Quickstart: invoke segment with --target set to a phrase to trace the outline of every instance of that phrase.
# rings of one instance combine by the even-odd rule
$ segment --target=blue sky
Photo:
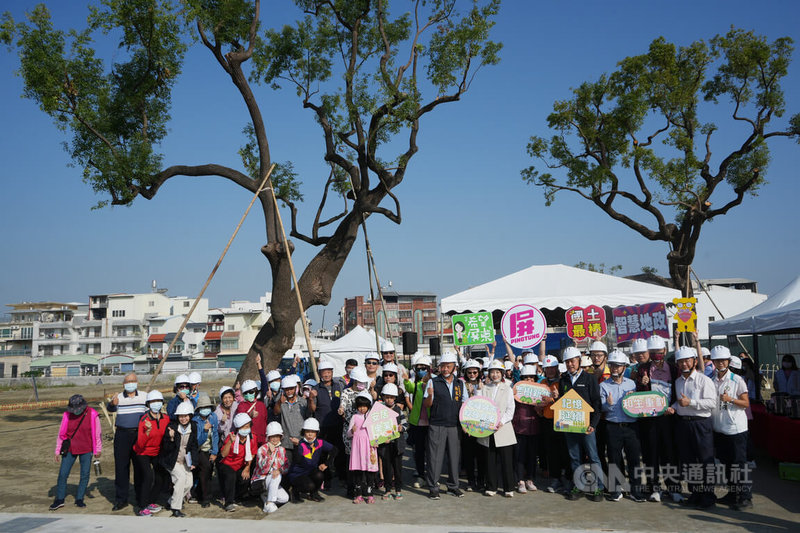
[[[519,171],[531,163],[524,150],[530,134],[549,136],[545,121],[554,100],[568,98],[570,88],[611,70],[621,58],[643,52],[658,35],[681,44],[727,31],[731,24],[775,38],[787,35],[800,42],[800,4],[792,1],[624,2],[551,2],[505,1],[493,36],[504,43],[501,64],[482,70],[461,102],[441,107],[424,118],[418,142],[420,149],[396,192],[402,201],[403,223],[399,226],[375,215],[367,224],[381,280],[399,289],[432,291],[442,297],[534,264],[591,262],[623,265],[622,274],[638,273],[643,265],[653,266],[666,276],[666,243],[647,241],[584,201],[562,194],[551,207],[545,207],[542,190],[523,183]],[[132,206],[89,210],[98,200],[60,146],[64,138],[32,102],[21,98],[17,56],[4,49],[0,54],[0,177],[4,190],[0,221],[4,229],[0,304],[29,300],[85,301],[90,293],[148,291],[153,278],[173,295],[196,295],[250,199],[249,194],[221,180],[180,178],[171,180],[152,201],[137,199]],[[800,147],[793,141],[779,138],[773,144],[768,186],[741,206],[704,228],[694,266],[700,277],[745,277],[757,280],[762,292],[775,293],[797,275],[800,255],[796,209]],[[241,167],[237,152],[247,115],[233,88],[205,48],[193,47],[173,98],[171,133],[162,147],[167,164],[221,163]],[[268,127],[273,159],[293,161],[305,186],[300,225],[308,229],[327,173],[321,162],[322,147],[320,131],[289,88],[279,92],[262,87],[257,93]],[[225,306],[230,299],[257,299],[269,286],[268,266],[259,250],[265,239],[261,214],[253,210],[206,295],[212,306]],[[335,286],[324,324],[330,328],[345,297],[369,294],[364,247],[361,235]],[[85,18],[84,2],[48,2],[58,27],[79,26]],[[800,111],[800,58],[795,51],[789,76],[783,81],[788,115]],[[732,148],[737,132],[717,109],[706,115],[724,127],[713,149],[716,156]],[[289,2],[267,2],[280,8],[264,22],[280,24],[294,16]],[[2,3],[18,20],[35,2],[13,1]],[[294,261],[302,269],[315,250],[300,242]],[[315,328],[321,326],[321,308],[310,312]]]

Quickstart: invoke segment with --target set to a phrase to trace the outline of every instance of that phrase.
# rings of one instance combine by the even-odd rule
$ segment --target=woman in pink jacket
[[[64,506],[66,491],[67,478],[77,458],[80,462],[80,478],[74,505],[81,508],[85,507],[84,498],[88,485],[92,460],[92,456],[99,458],[102,450],[101,427],[98,414],[94,409],[90,408],[82,395],[77,394],[70,397],[67,410],[63,415],[55,449],[55,461],[61,463],[57,484],[55,500],[49,509],[54,511]]]

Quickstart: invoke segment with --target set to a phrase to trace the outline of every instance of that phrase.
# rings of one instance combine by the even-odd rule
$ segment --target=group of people
[[[712,347],[705,363],[703,349],[681,346],[668,361],[666,340],[658,336],[633,341],[628,354],[595,341],[584,354],[576,347],[565,348],[558,357],[546,355],[543,341],[538,356],[530,351],[508,359],[468,359],[459,353],[445,352],[435,366],[430,356],[416,353],[408,370],[396,361],[394,345],[385,341],[380,352],[366,355],[363,366],[349,359],[343,376],[334,377],[334,365],[323,360],[318,366],[319,382],[265,370],[258,359],[259,378],[219,389],[214,401],[202,389],[199,373],[176,376],[173,396],[165,406],[161,391],[140,392],[136,374],[124,376],[123,391],[109,399],[108,409],[117,413],[114,440],[115,512],[129,505],[130,472],[132,468],[137,514],[150,517],[167,504],[173,516],[182,517],[187,501],[208,507],[215,498],[211,482],[215,469],[222,508],[234,512],[242,498],[260,498],[265,513],[272,513],[288,501],[321,500],[336,478],[354,504],[403,499],[402,461],[407,444],[411,449],[416,476],[412,486],[427,489],[429,498],[440,499],[440,476],[447,473],[446,492],[460,498],[467,491],[478,491],[489,497],[536,491],[537,472],[551,493],[563,493],[568,499],[621,500],[626,492],[635,502],[670,500],[706,509],[715,503],[714,488],[723,483],[729,492],[719,500],[739,510],[753,506],[747,464],[749,392],[741,373],[742,360],[723,346]],[[53,511],[64,505],[66,478],[75,459],[80,459],[81,477],[75,504],[82,507],[91,456],[100,456],[101,444],[98,415],[81,397],[73,397],[62,423],[55,451],[63,459]],[[491,437],[475,438],[463,431],[458,415],[464,402],[475,395],[491,398],[501,415]],[[555,429],[553,404],[572,389],[593,408],[587,433],[564,433]],[[666,415],[633,419],[621,407],[624,396],[637,391],[658,391],[668,398]],[[367,431],[367,415],[378,401],[396,413],[400,438],[374,446]],[[549,396],[539,405],[516,402],[512,386],[518,381],[538,382],[549,388]],[[685,499],[680,482],[688,483],[689,495]],[[716,458],[723,467],[723,475],[714,467]],[[168,504],[161,496],[169,491]]]

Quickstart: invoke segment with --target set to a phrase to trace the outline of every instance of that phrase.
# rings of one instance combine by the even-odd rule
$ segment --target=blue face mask
[[[247,437],[251,433],[251,429],[247,428],[249,429],[240,429],[238,430],[238,434],[243,437]]]
[[[419,369],[415,371],[415,375],[419,378],[421,379],[422,378],[427,374],[427,370],[421,369]]]
[[[125,391],[131,393],[136,391],[138,387],[138,383],[136,382],[130,382],[128,383],[124,383],[123,387]]]
[[[201,417],[208,417],[211,413],[211,409],[209,408],[202,408],[198,410]]]
[[[251,402],[255,400],[255,393],[247,393],[243,395],[243,396],[246,401]]]
[[[150,410],[154,413],[160,412],[163,406],[163,402],[151,402],[149,405]]]
[[[281,385],[279,381],[271,382],[269,386],[272,391],[273,392],[278,393],[276,392],[280,391]]]
[[[184,394],[184,395],[188,395],[190,394],[190,390],[188,389],[179,389],[179,391],[177,392]]]

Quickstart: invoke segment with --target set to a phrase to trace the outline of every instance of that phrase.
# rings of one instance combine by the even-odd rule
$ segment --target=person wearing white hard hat
[[[545,467],[548,473],[549,481],[546,490],[550,493],[560,493],[567,485],[566,479],[562,478],[564,471],[568,469],[569,461],[566,451],[566,446],[562,432],[555,432],[553,423],[554,415],[552,406],[559,397],[560,378],[559,361],[555,356],[547,355],[542,360],[543,377],[542,384],[548,387],[550,391],[550,397],[546,397],[542,405],[537,406],[537,413],[541,418],[542,422],[539,426],[541,432],[540,442],[544,451]]]
[[[628,395],[636,391],[636,383],[623,375],[630,362],[627,356],[619,350],[613,350],[608,356],[608,365],[612,376],[600,384],[601,407],[605,416],[607,447],[610,466],[615,466],[618,471],[618,476],[612,476],[614,484],[607,499],[611,501],[619,501],[623,498],[622,487],[616,484],[626,466],[631,500],[638,502],[645,501],[637,474],[640,472],[641,449],[635,425],[636,419],[626,414],[622,407],[622,401]],[[623,451],[625,459],[623,465]]]
[[[133,447],[137,439],[137,432],[139,420],[147,411],[146,400],[146,392],[138,390],[138,379],[135,373],[131,372],[123,377],[123,390],[111,398],[106,409],[110,412],[116,412],[114,438],[113,442],[115,471],[115,498],[111,511],[119,511],[128,505],[130,484],[130,476],[131,466],[133,466],[134,479],[139,478],[140,474],[135,459]]]
[[[190,396],[196,400],[199,393],[199,387],[202,382],[202,377],[200,373],[196,372],[192,372],[188,375],[190,387]]]
[[[534,375],[538,376],[541,375],[539,366],[540,362],[539,358],[535,353],[529,352],[523,356],[523,366],[532,366],[534,370]],[[520,371],[520,378],[522,378],[522,368]]]
[[[568,347],[563,350],[562,359],[568,371],[560,378],[559,394],[562,396],[573,388],[580,397],[592,407],[593,411],[590,416],[590,422],[585,434],[571,433],[566,433],[565,438],[567,449],[569,454],[572,479],[575,480],[575,472],[584,464],[583,457],[587,455],[593,468],[602,468],[598,452],[596,429],[600,419],[601,411],[599,388],[596,377],[580,369],[580,351],[574,347]],[[589,495],[592,500],[598,502],[603,500],[603,484],[602,479],[598,477],[596,487]],[[571,500],[576,500],[581,497],[583,490],[574,484],[567,497]]]
[[[732,358],[730,351],[727,347],[719,345],[710,349],[710,357],[716,369],[712,379],[716,389],[718,400],[712,414],[716,457],[725,467],[725,478],[728,491],[726,495],[716,501],[729,505],[736,510],[744,510],[752,508],[751,483],[746,469],[747,457],[748,427],[746,409],[750,406],[747,386],[742,378],[729,370]]]
[[[677,469],[677,464],[674,441],[674,418],[666,416],[638,418],[636,423],[642,451],[642,459],[645,466],[646,484],[644,489],[649,501],[659,503],[662,498],[661,477],[665,484],[666,496],[680,497],[680,480],[666,474]],[[635,339],[631,348],[637,363],[632,370],[630,376],[636,385],[636,390],[640,392],[654,391],[662,393],[666,398],[668,405],[672,403],[672,392],[673,384],[678,376],[677,368],[671,363],[665,360],[666,354],[666,342],[662,337],[653,335],[648,339]]]
[[[529,491],[537,491],[535,481],[539,446],[539,421],[540,415],[535,405],[516,401],[512,424],[517,442],[515,450],[515,478],[517,482],[517,491],[523,494]],[[520,383],[534,384],[538,382],[535,364],[523,364]]]
[[[263,513],[271,514],[278,510],[278,505],[283,505],[289,501],[288,493],[281,487],[282,477],[288,472],[289,464],[286,450],[281,444],[283,430],[280,422],[274,421],[267,425],[267,442],[257,450],[250,485],[250,493],[261,498],[263,505]]]
[[[478,443],[477,437],[464,433],[461,437],[461,451],[462,469],[466,471],[467,480],[466,491],[483,491],[485,487],[485,467],[484,450]],[[476,395],[483,387],[483,382],[481,378],[481,364],[478,360],[470,359],[463,366],[463,378],[469,397]]]
[[[221,441],[219,437],[219,422],[217,416],[213,410],[213,405],[208,394],[202,392],[198,395],[197,406],[193,421],[197,429],[198,453],[195,461],[193,457],[195,468],[193,472],[195,483],[192,492],[195,499],[205,508],[210,507],[211,495],[211,481],[214,464],[218,455]]]
[[[329,361],[319,361],[318,370],[320,381],[316,387],[317,391],[315,417],[320,423],[320,438],[332,444],[342,451],[344,445],[342,438],[343,430],[343,418],[338,412],[341,402],[341,396],[347,385],[341,377],[333,377],[334,365]],[[343,452],[337,455],[334,467],[338,478],[343,483],[347,481],[347,468],[346,457]],[[327,469],[325,473],[326,486],[330,484],[332,476],[332,469]]]
[[[237,404],[236,414],[242,413],[247,414],[251,420],[252,437],[255,442],[256,449],[266,442],[266,427],[269,421],[267,408],[263,401],[258,399],[258,384],[253,380],[245,380],[241,386],[242,400]]]
[[[429,410],[423,406],[425,388],[431,377],[431,358],[418,352],[412,358],[413,378],[404,379],[404,386],[406,394],[406,404],[410,406],[409,415],[409,434],[408,443],[413,446],[413,451],[416,474],[413,484],[413,488],[422,488],[426,483],[426,463],[427,441],[429,426]]]
[[[439,499],[439,480],[442,470],[445,454],[449,457],[449,475],[447,483],[448,492],[457,497],[464,497],[459,487],[458,477],[460,469],[460,431],[459,414],[462,403],[467,400],[467,392],[463,382],[455,377],[457,358],[452,352],[445,352],[439,359],[439,374],[429,381],[425,389],[423,405],[430,410],[426,459],[427,465],[427,482],[429,490],[429,498],[434,500]]]
[[[235,500],[243,495],[248,490],[250,481],[252,464],[258,449],[252,430],[252,419],[247,413],[241,412],[235,415],[233,422],[234,429],[225,441],[220,451],[221,459],[217,468],[223,500],[224,509],[228,512],[232,512],[236,510]],[[266,441],[266,428],[264,432]]]
[[[696,371],[697,357],[696,349],[681,345],[675,353],[675,361],[681,374],[675,382],[675,393],[676,399],[668,409],[668,414],[677,414],[676,431],[676,440],[682,471],[685,477],[691,468],[702,468],[705,474],[713,473],[714,456],[713,447],[713,422],[711,416],[718,400],[714,383],[700,371]],[[693,478],[686,479],[691,495],[686,504],[704,509],[713,506],[715,502],[713,480],[706,477],[700,482]],[[678,503],[682,499],[673,495],[673,499]]]
[[[349,459],[351,450],[350,445],[350,440],[347,434],[349,424],[355,410],[355,398],[359,393],[364,391],[369,392],[370,381],[364,366],[356,366],[351,369],[349,374],[350,380],[349,386],[342,391],[338,413],[342,418],[343,423],[342,427],[343,457],[339,458],[337,453],[337,461],[348,461],[343,464],[349,465]],[[347,495],[349,499],[354,497],[354,490],[352,481],[349,474],[349,467],[345,466],[348,470],[347,479],[348,488]]]
[[[278,416],[283,429],[283,435],[282,444],[287,450],[291,450],[299,443],[303,424],[306,419],[313,415],[315,408],[315,401],[318,393],[316,389],[310,391],[309,397],[305,398],[299,394],[300,384],[300,379],[295,373],[284,377],[281,382],[282,396],[274,405],[274,414]]]
[[[214,412],[217,418],[218,424],[219,442],[223,443],[233,428],[233,418],[235,415],[238,407],[238,403],[235,399],[235,392],[233,388],[229,386],[222,386],[219,391],[219,403]]]
[[[158,460],[163,438],[170,420],[168,416],[161,413],[164,404],[162,393],[156,389],[147,393],[146,405],[149,411],[141,417],[138,427],[137,441],[133,448],[140,475],[140,482],[135,484],[139,516],[149,516],[161,511],[162,507],[157,502],[160,494],[167,482],[169,475]]]
[[[191,421],[194,410],[189,402],[182,402],[176,409],[176,419],[170,420],[162,442],[159,459],[162,465],[170,474],[172,482],[172,495],[169,502],[173,517],[182,517],[187,516],[181,511],[184,500],[188,498],[194,480],[192,472],[196,467],[194,463],[198,457],[197,427]]]
[[[373,398],[373,401],[378,397],[374,390],[375,385],[379,376],[380,356],[374,352],[369,352],[364,357],[364,368],[370,381],[369,388],[369,392]]]
[[[714,374],[715,366],[711,359],[711,354],[709,349],[705,347],[700,347],[699,352],[702,359],[703,365],[703,371],[706,376],[711,378]]]
[[[348,435],[351,440],[351,448],[349,468],[355,491],[353,502],[355,504],[365,503],[370,504],[374,503],[373,489],[379,468],[379,464],[376,446],[372,446],[366,425],[367,414],[372,404],[372,398],[367,391],[362,391],[356,396],[354,404],[356,409],[351,418],[348,428]]]
[[[189,401],[193,404],[191,406],[194,411],[196,404],[196,398],[191,397],[191,386],[189,376],[186,374],[181,374],[175,377],[173,391],[176,395],[168,402],[166,411],[168,416],[172,419],[174,419],[176,409],[183,401]]]
[[[292,489],[292,500],[296,503],[302,502],[305,496],[314,501],[319,502],[324,500],[319,492],[324,480],[324,473],[334,461],[338,452],[337,448],[328,442],[318,438],[320,427],[319,422],[314,418],[309,418],[304,421],[302,431],[302,438],[297,446],[291,451],[292,457],[287,477]]]
[[[399,437],[378,446],[378,455],[381,460],[384,488],[383,500],[402,500],[402,461],[405,448],[405,437],[408,427],[408,422],[404,410],[396,401],[401,392],[395,383],[386,383],[381,391],[382,404],[397,414],[397,425],[399,433]]]
[[[381,373],[375,385],[375,390],[379,397],[380,397],[383,386],[390,383],[400,387],[401,372],[399,366],[394,363],[390,362],[388,363],[384,363],[380,371]],[[405,394],[396,398],[396,402],[400,407],[401,409],[405,409]]]
[[[407,368],[401,363],[397,359],[394,343],[388,340],[382,340],[380,348],[381,358],[381,366],[390,363],[397,365],[398,369],[398,377],[402,379],[406,378],[408,374]]]
[[[486,456],[486,489],[484,493],[487,496],[494,496],[498,488],[502,488],[505,497],[513,497],[514,489],[516,485],[514,477],[514,447],[517,443],[512,422],[515,410],[515,403],[512,390],[505,375],[507,371],[506,365],[497,359],[489,365],[489,380],[477,395],[492,399],[500,413],[500,418],[493,434],[485,438],[479,438],[478,442],[484,449]]]

